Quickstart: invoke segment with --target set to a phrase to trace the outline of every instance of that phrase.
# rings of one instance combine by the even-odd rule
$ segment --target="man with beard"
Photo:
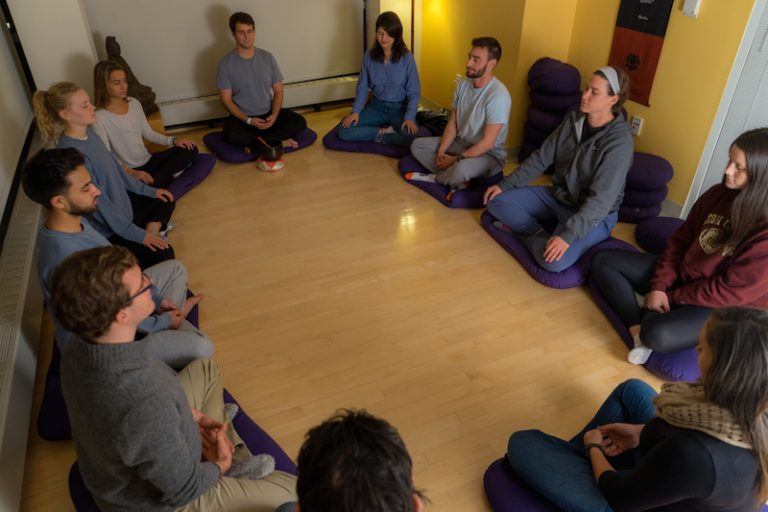
[[[495,175],[503,170],[506,156],[505,143],[512,98],[503,83],[492,75],[501,57],[501,48],[498,41],[490,36],[473,39],[466,68],[466,79],[459,81],[452,101],[452,111],[442,137],[417,138],[411,146],[412,155],[432,173],[407,173],[406,178],[410,180],[435,182],[449,186],[452,192],[465,187],[470,179]]]
[[[269,52],[254,46],[255,36],[255,26],[253,18],[245,12],[236,12],[229,18],[229,27],[237,46],[224,56],[218,65],[217,84],[220,101],[230,114],[230,118],[224,123],[223,130],[226,141],[243,148],[248,152],[261,153],[264,147],[257,138],[281,140],[284,147],[297,147],[296,136],[306,128],[306,120],[300,115],[290,110],[282,109],[283,95],[283,77],[273,55]]]
[[[38,271],[46,303],[50,306],[51,281],[54,271],[61,261],[73,253],[87,249],[112,245],[81,216],[93,214],[97,208],[98,197],[101,193],[91,180],[91,176],[84,165],[84,156],[74,148],[42,149],[27,162],[22,175],[22,187],[29,198],[44,207],[47,213],[45,222],[38,231]],[[152,295],[155,302],[155,312],[140,324],[139,329],[148,336],[149,345],[158,358],[173,367],[182,367],[195,359],[211,357],[213,350],[212,340],[184,319],[203,296],[186,298],[187,282],[187,269],[177,260],[168,260],[146,269],[145,273],[152,281]],[[62,351],[71,334],[54,318],[56,325],[56,342]]]

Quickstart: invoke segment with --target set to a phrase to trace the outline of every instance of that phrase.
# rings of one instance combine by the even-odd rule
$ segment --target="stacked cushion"
[[[483,208],[483,197],[487,188],[499,182],[504,174],[500,172],[490,177],[472,179],[466,189],[455,192],[449,201],[447,196],[450,190],[448,186],[436,183],[406,180],[410,184],[422,190],[435,198],[444,205],[451,208]],[[411,172],[430,173],[411,154],[398,161],[398,168],[404,179],[407,173]]]
[[[518,156],[518,160],[522,162],[526,158],[534,151],[539,148],[546,138],[555,130],[569,110],[578,105],[581,97],[581,80],[579,72],[575,67],[555,59],[545,57],[536,61],[531,68],[528,75],[528,82],[530,89],[531,105],[528,110],[527,119],[523,128],[524,136]]]
[[[251,153],[246,153],[243,148],[226,142],[222,131],[207,133],[203,138],[206,145],[220,160],[231,163],[243,163],[252,161],[257,159],[258,155]],[[294,138],[298,144],[298,148],[284,148],[284,153],[289,153],[303,148],[312,144],[317,138],[317,133],[309,128],[308,127]]]
[[[328,149],[337,151],[352,152],[371,153],[399,159],[404,157],[410,154],[410,148],[406,148],[392,145],[379,143],[374,141],[346,141],[341,139],[338,135],[340,124],[329,131],[322,139],[323,145]],[[420,125],[418,130],[417,137],[433,136],[428,128]]]
[[[632,165],[628,173],[623,200],[619,210],[619,221],[635,223],[657,216],[661,210],[661,205],[668,193],[667,184],[673,176],[673,169],[670,163],[664,158],[647,153],[635,152]]]

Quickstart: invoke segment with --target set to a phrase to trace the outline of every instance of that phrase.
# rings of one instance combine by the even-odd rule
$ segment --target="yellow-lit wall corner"
[[[697,19],[682,16],[681,2],[674,3],[650,98],[650,107],[627,101],[626,107],[630,115],[638,114],[645,119],[642,136],[635,138],[635,150],[653,153],[668,159],[674,167],[675,175],[670,185],[669,200],[682,205],[686,198],[736,54],[752,9],[753,1],[740,0],[728,2],[712,1],[704,2]],[[594,70],[607,63],[619,4],[618,0],[579,0],[574,19],[573,32],[568,61],[579,69],[584,80]]]

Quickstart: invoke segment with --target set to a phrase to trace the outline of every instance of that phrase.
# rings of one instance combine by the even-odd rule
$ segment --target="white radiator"
[[[43,309],[43,299],[36,272],[35,246],[41,211],[41,207],[31,201],[19,190],[0,258],[0,510],[5,511],[17,510],[19,506],[25,462],[31,406]]]
[[[289,108],[318,104],[354,98],[357,79],[357,74],[347,76],[285,84],[283,106]],[[162,102],[158,102],[165,126],[169,126],[204,121],[226,117],[228,113],[221,104],[217,94],[211,94],[193,98]]]

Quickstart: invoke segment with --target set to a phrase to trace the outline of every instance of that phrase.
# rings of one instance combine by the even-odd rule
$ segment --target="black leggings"
[[[592,259],[591,278],[613,310],[627,327],[641,325],[640,338],[644,345],[658,352],[676,352],[696,346],[701,328],[711,312],[711,308],[699,306],[670,304],[671,311],[667,313],[658,313],[639,307],[634,293],[645,295],[650,291],[650,286],[658,256],[643,253],[617,250],[599,251]]]
[[[170,219],[175,208],[175,201],[170,201],[166,202],[156,198],[135,194],[129,191],[128,195],[133,209],[133,223],[140,227],[145,228],[147,223],[152,222],[160,222],[163,230]]]
[[[168,249],[160,250],[153,250],[143,244],[134,242],[123,238],[115,234],[114,234],[107,239],[112,244],[124,247],[131,251],[138,260],[140,268],[143,270],[167,260],[174,259],[175,255],[173,248],[169,245]]]
[[[198,149],[188,150],[182,147],[173,147],[163,151],[152,155],[149,161],[135,169],[148,172],[154,179],[152,186],[159,188],[167,188],[170,183],[174,179],[173,175],[187,168],[195,158],[198,153]]]
[[[226,142],[244,148],[250,148],[254,154],[259,154],[264,150],[264,146],[256,138],[260,136],[265,139],[273,139],[284,140],[293,138],[306,129],[307,125],[304,117],[288,109],[281,109],[275,122],[270,128],[263,130],[248,124],[232,116],[225,121],[223,127],[223,132]],[[270,112],[256,117],[264,118],[269,117]]]

